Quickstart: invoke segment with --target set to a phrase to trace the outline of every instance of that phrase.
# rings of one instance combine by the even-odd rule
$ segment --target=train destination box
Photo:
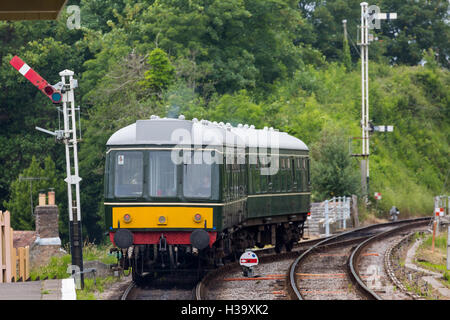
[[[240,265],[244,267],[252,267],[258,265],[259,261],[258,257],[257,256],[254,252],[250,251],[247,251],[243,253],[240,258]]]

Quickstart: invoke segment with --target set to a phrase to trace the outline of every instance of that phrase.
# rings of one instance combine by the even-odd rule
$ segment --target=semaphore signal
[[[54,85],[51,85],[36,72],[31,67],[18,57],[16,55],[9,63],[36,87],[48,97],[55,104],[61,104],[64,118],[64,130],[58,130],[54,132],[38,127],[35,128],[40,131],[54,136],[65,144],[66,164],[67,177],[63,180],[67,183],[68,197],[69,225],[71,247],[72,263],[72,267],[76,266],[76,268],[71,268],[74,277],[81,277],[81,290],[84,286],[82,246],[81,211],[80,188],[79,184],[82,179],[79,177],[76,120],[76,112],[81,109],[75,108],[74,91],[78,86],[78,81],[73,78],[74,72],[70,70],[64,70],[59,73],[61,77],[61,81]]]
[[[53,103],[57,104],[61,103],[62,97],[61,91],[56,89],[57,85],[53,86],[51,85],[36,72],[27,64],[21,59],[17,56],[14,56],[10,63],[20,73],[36,87],[46,95]]]

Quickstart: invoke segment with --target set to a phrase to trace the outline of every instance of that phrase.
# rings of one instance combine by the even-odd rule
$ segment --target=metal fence
[[[349,228],[351,223],[350,218],[351,198],[346,196],[342,197],[333,197],[333,198],[320,203],[313,203],[311,207],[311,214],[306,223],[307,230],[310,236],[315,235],[322,235],[329,236],[332,232],[332,230],[343,229]]]

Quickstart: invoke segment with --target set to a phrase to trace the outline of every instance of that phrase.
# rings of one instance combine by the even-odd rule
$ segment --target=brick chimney
[[[46,196],[45,191],[41,190],[39,192],[39,206],[45,206],[46,204]]]
[[[39,195],[39,206],[35,207],[36,223],[36,229],[38,237],[42,239],[47,238],[52,238],[59,237],[58,216],[58,208],[55,204],[55,200],[54,191],[49,191],[48,195],[49,201],[48,205],[45,202],[46,194],[44,193],[42,197],[43,200],[41,202],[41,192]]]
[[[35,219],[37,238],[30,252],[30,258],[32,266],[42,266],[47,264],[52,256],[61,255],[61,239],[59,238],[58,215],[58,207],[55,203],[55,193],[52,188],[48,193],[48,204],[46,204],[46,194],[40,192],[39,197],[39,204],[35,209]]]

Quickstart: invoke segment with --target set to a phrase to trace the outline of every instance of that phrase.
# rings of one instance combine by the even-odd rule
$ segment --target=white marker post
[[[253,276],[253,267],[259,264],[259,260],[257,256],[253,251],[248,250],[241,255],[240,260],[240,264],[243,268],[243,274],[245,277],[249,277]]]

